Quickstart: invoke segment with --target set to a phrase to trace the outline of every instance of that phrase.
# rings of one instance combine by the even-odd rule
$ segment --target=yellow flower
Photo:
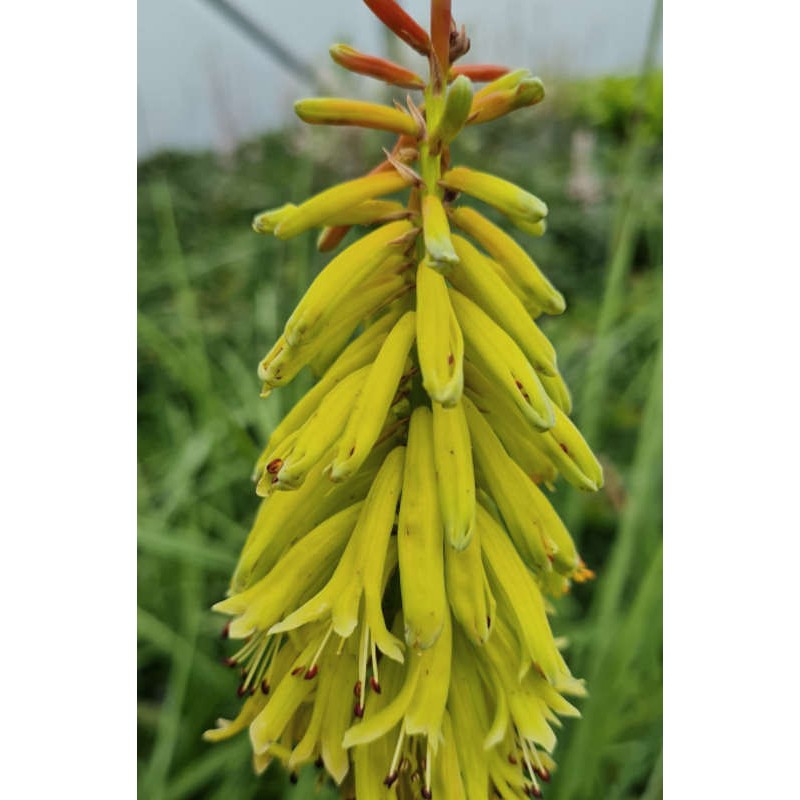
[[[380,20],[428,61],[429,78],[341,44],[330,53],[340,66],[396,86],[425,91],[422,100],[394,108],[339,98],[301,100],[295,111],[310,124],[353,125],[398,133],[397,143],[371,172],[326,190],[304,202],[265,211],[252,222],[256,232],[285,239],[319,227],[319,249],[334,250],[352,225],[375,228],[330,260],[293,310],[281,335],[257,368],[265,398],[309,367],[319,379],[274,429],[255,467],[256,492],[263,498],[230,584],[229,595],[213,608],[230,617],[226,635],[244,642],[226,663],[241,670],[239,716],[205,733],[211,742],[248,730],[257,772],[276,759],[292,770],[312,761],[325,768],[347,798],[538,798],[552,770],[558,717],[580,715],[564,697],[585,695],[583,683],[572,676],[550,627],[547,597],[593,576],[545,494],[560,476],[582,491],[597,491],[604,483],[600,465],[569,416],[571,403],[553,348],[534,319],[564,312],[565,301],[518,242],[458,199],[462,193],[496,208],[526,233],[544,234],[547,207],[538,197],[498,176],[452,164],[449,144],[467,124],[482,123],[542,101],[544,88],[528,71],[488,65],[454,65],[470,46],[469,37],[452,22],[449,0],[432,0],[430,35],[392,0],[365,0]]]

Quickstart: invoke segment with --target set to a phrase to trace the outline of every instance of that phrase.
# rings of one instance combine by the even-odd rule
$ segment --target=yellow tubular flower
[[[417,269],[417,355],[422,375],[422,385],[432,400],[448,407],[454,406],[461,396],[463,388],[463,370],[464,344],[462,332],[453,310],[444,278],[428,265],[424,259]]]
[[[351,125],[394,133],[397,139],[370,173],[255,216],[253,229],[282,240],[318,228],[320,251],[335,249],[353,225],[372,229],[326,263],[297,304],[257,370],[265,399],[306,370],[317,380],[274,428],[252,474],[261,503],[224,597],[213,609],[229,618],[224,632],[240,646],[225,662],[240,671],[241,712],[203,735],[210,742],[248,732],[257,774],[277,760],[293,771],[313,762],[324,768],[344,797],[362,800],[478,800],[539,798],[551,772],[559,718],[580,715],[565,696],[583,696],[583,683],[572,676],[549,624],[550,600],[592,575],[541,487],[552,489],[559,476],[581,491],[596,491],[604,484],[601,465],[570,418],[571,396],[557,366],[556,352],[534,319],[565,311],[565,300],[515,238],[457,199],[464,194],[495,207],[525,234],[544,235],[548,208],[540,198],[504,179],[454,163],[450,145],[464,128],[533,106],[544,98],[543,85],[529,71],[484,64],[454,65],[470,48],[469,36],[452,20],[450,0],[431,0],[430,35],[394,0],[364,0],[377,19],[428,62],[429,77],[342,44],[330,49],[334,62],[351,72],[424,93],[419,102],[405,97],[393,107],[336,97],[300,100],[295,107],[300,118],[313,125]]]

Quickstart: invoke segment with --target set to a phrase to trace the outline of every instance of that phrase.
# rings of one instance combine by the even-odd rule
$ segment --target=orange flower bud
[[[431,49],[431,41],[426,31],[393,0],[363,0],[369,9],[391,30],[402,40],[422,55],[428,55]]]
[[[413,72],[391,61],[375,56],[364,54],[346,44],[335,44],[330,49],[330,55],[337,64],[355,73],[380,80],[389,84],[410,89],[423,89],[425,85],[424,80]]]
[[[449,74],[449,81],[451,82],[461,75],[468,77],[472,82],[492,82],[502,77],[510,72],[509,68],[504,66],[484,64],[471,64],[469,65],[459,65],[451,68]]]
[[[526,78],[519,82],[515,88],[497,91],[476,98],[472,105],[469,122],[473,124],[488,122],[520,108],[535,105],[544,98],[544,88],[539,78]]]

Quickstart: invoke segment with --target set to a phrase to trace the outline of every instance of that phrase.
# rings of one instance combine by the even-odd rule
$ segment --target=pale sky
[[[167,146],[191,149],[223,149],[292,118],[292,100],[309,93],[309,87],[287,72],[202,0],[138,0],[138,62],[139,154],[144,155]],[[453,0],[453,13],[458,22],[466,24],[472,40],[472,50],[463,60],[504,63],[513,67],[526,66],[545,79],[553,76],[635,72],[642,57],[655,0]],[[335,78],[340,69],[329,60],[328,46],[335,41],[346,42],[366,52],[385,54],[384,30],[361,0],[231,0],[303,58]],[[407,0],[403,6],[427,28],[428,0]],[[407,65],[423,69],[420,57],[408,50]],[[363,79],[363,93],[367,93],[370,81]]]

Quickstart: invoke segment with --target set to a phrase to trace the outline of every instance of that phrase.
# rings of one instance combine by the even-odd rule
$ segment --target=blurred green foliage
[[[236,680],[219,662],[228,650],[218,636],[223,621],[208,610],[221,596],[257,505],[249,475],[256,456],[273,426],[311,382],[306,376],[262,402],[254,368],[278,334],[299,294],[324,263],[311,235],[286,243],[253,234],[248,223],[255,211],[303,198],[335,181],[358,175],[374,162],[387,137],[346,130],[290,130],[253,141],[226,155],[165,153],[139,167],[139,360],[138,725],[140,796],[150,800],[336,797],[311,770],[294,787],[277,767],[258,780],[250,769],[247,737],[210,747],[199,736],[218,717],[237,713]],[[607,489],[588,498],[560,484],[553,500],[570,525],[597,580],[577,587],[558,604],[554,630],[569,638],[568,658],[576,674],[587,677],[591,696],[580,705],[585,719],[566,723],[555,755],[560,766],[545,794],[549,799],[661,797],[661,74],[638,80],[612,78],[559,86],[537,110],[466,131],[454,149],[454,161],[489,168],[546,198],[550,209],[548,235],[524,244],[569,301],[567,313],[543,322],[575,397],[575,415],[606,467]]]

